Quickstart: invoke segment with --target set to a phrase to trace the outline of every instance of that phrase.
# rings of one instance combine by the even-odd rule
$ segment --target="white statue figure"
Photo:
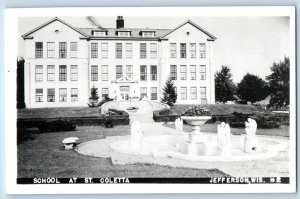
[[[223,122],[219,125],[218,126],[218,146],[221,151],[221,155],[230,155],[231,141],[230,127],[229,124]]]
[[[226,126],[225,122],[222,122],[222,123],[218,125],[218,131],[217,133],[218,137],[217,135],[218,139],[218,143],[219,147],[222,147],[226,145],[226,141],[225,126]]]
[[[131,131],[130,146],[131,150],[135,152],[138,152],[142,150],[143,134],[142,129],[141,131],[141,126],[139,121],[138,121],[131,123]]]
[[[257,148],[257,141],[256,136],[257,124],[255,120],[250,118],[249,117],[245,123],[245,129],[246,135],[245,140],[245,144],[244,149],[246,153],[251,152]]]
[[[181,118],[177,118],[175,121],[175,129],[179,131],[182,131],[183,129],[183,120]]]

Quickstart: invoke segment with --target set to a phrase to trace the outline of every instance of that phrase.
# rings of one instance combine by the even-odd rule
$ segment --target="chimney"
[[[117,29],[122,28],[124,28],[124,21],[123,16],[118,16],[116,22],[116,27]]]

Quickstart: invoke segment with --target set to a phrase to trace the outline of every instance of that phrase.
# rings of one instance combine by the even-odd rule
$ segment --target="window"
[[[98,58],[98,43],[91,43],[91,58]]]
[[[123,70],[122,65],[117,65],[116,68],[116,79],[118,79],[122,77],[123,77]]]
[[[171,58],[176,58],[177,56],[177,47],[176,43],[171,43],[170,46],[170,54]]]
[[[77,65],[71,65],[70,74],[71,76],[70,77],[71,81],[77,81],[78,79],[78,69]]]
[[[59,68],[59,81],[67,81],[67,66],[65,65],[60,65]]]
[[[192,58],[196,58],[196,44],[194,43],[190,43],[190,57]]]
[[[43,89],[36,89],[36,102],[43,102]]]
[[[54,81],[55,79],[55,66],[53,65],[48,65],[47,68],[47,80],[50,81]]]
[[[141,82],[143,79],[144,81],[147,80],[147,66],[145,65],[141,65],[140,68],[140,78]]]
[[[67,42],[59,42],[59,58],[66,58],[67,56]]]
[[[187,69],[186,65],[182,65],[180,66],[181,80],[186,80],[187,78]]]
[[[73,102],[78,101],[78,89],[76,88],[71,88],[71,101]]]
[[[91,68],[91,81],[98,81],[98,66],[96,65],[92,65]]]
[[[73,58],[77,58],[77,55],[78,48],[77,44],[78,46],[77,42],[71,42],[70,45],[70,57]]]
[[[155,65],[151,65],[150,71],[151,79],[152,80],[154,81],[157,80],[157,66]]]
[[[147,87],[141,87],[140,90],[140,98],[143,99],[145,97],[147,97]]]
[[[47,57],[50,58],[54,58],[55,56],[55,43],[53,42],[48,42],[47,45]]]
[[[49,88],[47,91],[47,101],[50,102],[55,102],[55,89],[53,88]]]
[[[177,80],[177,66],[175,65],[171,65],[170,68],[170,76],[172,80]]]
[[[143,37],[154,37],[155,36],[155,32],[153,31],[143,31],[142,34]]]
[[[108,58],[108,43],[101,43],[101,58],[106,59],[104,58]]]
[[[205,43],[200,43],[199,48],[200,54],[200,58],[206,58],[206,47]]]
[[[126,77],[129,79],[133,79],[133,66],[131,65],[127,65],[126,68]]]
[[[107,88],[102,88],[102,100],[104,100],[108,98],[109,96],[109,89]]]
[[[65,88],[60,88],[59,91],[59,101],[62,102],[66,102],[67,100],[67,89]]]
[[[104,31],[93,31],[93,35],[97,37],[100,36],[98,37],[102,36],[106,36],[106,32]]]
[[[155,43],[151,43],[150,46],[150,58],[155,59],[157,58],[157,44]]]
[[[192,80],[196,80],[196,65],[191,65],[190,68],[190,79]]]
[[[190,91],[191,99],[197,99],[197,87],[190,87]]]
[[[186,43],[180,43],[180,58],[186,58]]]
[[[43,42],[35,42],[35,58],[43,58]]]
[[[181,100],[186,100],[187,98],[187,88],[185,87],[180,87],[180,94]]]
[[[130,37],[130,31],[118,31],[118,36],[121,37]]]
[[[140,43],[140,58],[147,58],[147,48],[146,43]]]
[[[116,43],[116,58],[122,58],[122,43]]]
[[[36,65],[35,68],[35,81],[43,81],[43,66],[41,65]]]
[[[102,81],[108,81],[108,66],[106,65],[102,65],[101,68],[101,77]]]
[[[200,92],[201,104],[207,104],[206,93],[206,87],[200,87]]]
[[[206,78],[206,65],[200,65],[200,80],[205,80]]]
[[[151,87],[151,100],[157,100],[158,96],[157,98],[157,87]]]
[[[131,59],[133,57],[132,44],[133,43],[126,43],[126,57],[127,59]]]

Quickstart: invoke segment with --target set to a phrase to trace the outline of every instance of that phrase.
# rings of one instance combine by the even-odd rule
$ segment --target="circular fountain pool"
[[[278,152],[282,150],[283,144],[279,139],[274,139],[262,136],[257,136],[258,148],[250,153],[244,152],[244,140],[245,136],[239,136],[231,135],[231,143],[227,153],[224,153],[224,149],[219,149],[217,142],[217,135],[212,133],[203,133],[205,139],[200,143],[189,143],[186,135],[165,135],[147,136],[143,137],[139,147],[133,147],[130,139],[126,139],[114,142],[110,144],[111,149],[117,152],[134,155],[158,157],[165,157],[193,161],[238,161],[257,160],[271,158],[277,156]],[[194,153],[191,153],[191,149],[193,149]]]

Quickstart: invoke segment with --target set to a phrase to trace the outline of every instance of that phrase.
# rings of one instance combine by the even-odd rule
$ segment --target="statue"
[[[224,155],[230,155],[231,142],[231,138],[230,127],[228,123],[222,122],[222,123],[218,125],[218,129],[217,134],[218,134],[217,138],[218,142],[218,147],[221,151],[221,154]]]
[[[143,137],[143,133],[141,129],[140,122],[138,121],[131,123],[131,134],[130,143],[130,147],[133,152],[138,152],[142,150]]]
[[[175,121],[175,129],[179,131],[182,131],[183,129],[183,120],[181,118],[177,118]]]
[[[257,137],[256,139],[257,124],[255,120],[250,118],[249,117],[245,123],[245,133],[246,131],[245,144],[244,149],[246,153],[252,152],[252,151],[257,149]]]

